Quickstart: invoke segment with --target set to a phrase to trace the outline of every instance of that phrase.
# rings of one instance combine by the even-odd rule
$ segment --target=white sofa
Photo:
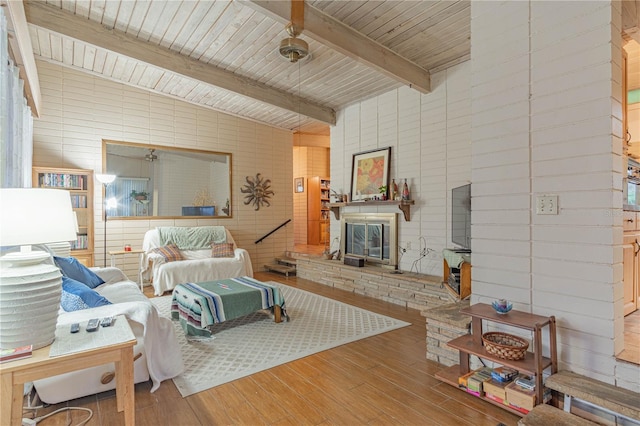
[[[223,230],[226,235],[226,242],[233,244],[234,257],[213,258],[211,247],[192,250],[183,248],[177,243],[184,260],[167,262],[163,256],[153,250],[165,245],[171,241],[162,241],[158,228],[153,229],[146,232],[143,241],[143,253],[140,266],[145,280],[150,280],[154,288],[154,294],[159,296],[181,284],[189,282],[200,282],[244,276],[253,277],[253,270],[249,253],[244,249],[238,248],[229,230],[224,227],[217,227]],[[193,227],[183,227],[187,229]]]
[[[92,318],[103,318],[108,316],[125,315],[137,340],[134,350],[134,356],[141,355],[134,363],[134,383],[144,382],[151,379],[153,383],[151,391],[157,390],[161,382],[179,375],[184,369],[181,352],[171,320],[165,317],[160,316],[157,310],[147,297],[142,294],[137,284],[129,280],[123,272],[116,268],[91,268],[95,273],[106,282],[94,289],[113,304],[71,312],[59,311],[58,324],[84,323]],[[109,390],[115,389],[115,379],[103,385],[101,381],[104,374],[114,372],[116,367],[111,363],[35,381],[34,385],[41,400],[47,403],[53,404]]]

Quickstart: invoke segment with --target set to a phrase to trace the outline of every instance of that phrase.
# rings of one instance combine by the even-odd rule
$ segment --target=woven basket
[[[487,332],[482,335],[482,338],[486,351],[502,359],[513,360],[519,360],[524,358],[529,345],[528,341],[517,336],[501,332]]]

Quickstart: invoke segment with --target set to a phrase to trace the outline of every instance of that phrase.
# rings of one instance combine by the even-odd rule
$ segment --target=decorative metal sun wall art
[[[246,205],[253,204],[256,211],[259,210],[262,205],[270,206],[269,198],[275,193],[271,189],[271,180],[262,178],[260,173],[257,173],[255,179],[249,175],[245,178],[247,182],[241,189],[242,193],[246,194],[244,204]]]

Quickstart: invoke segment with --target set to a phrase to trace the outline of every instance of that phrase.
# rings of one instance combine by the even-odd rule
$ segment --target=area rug
[[[178,321],[173,321],[185,364],[185,372],[172,380],[183,397],[325,350],[368,337],[410,325],[409,323],[362,309],[305,291],[274,282],[269,283],[281,287],[290,321],[276,324],[267,311],[260,311],[250,315],[216,325],[212,328],[213,338],[187,339]],[[170,308],[171,296],[151,298],[163,316],[170,318]]]

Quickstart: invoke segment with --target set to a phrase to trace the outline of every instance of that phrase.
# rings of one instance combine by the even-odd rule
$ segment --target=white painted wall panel
[[[411,210],[411,221],[407,222],[401,217],[399,224],[400,247],[406,248],[408,242],[412,247],[403,253],[399,268],[439,276],[442,272],[441,249],[451,246],[449,216],[450,202],[449,189],[470,182],[470,133],[471,123],[469,61],[432,76],[432,92],[426,96],[408,88],[400,88],[351,106],[338,113],[337,125],[331,129],[331,172],[333,188],[343,188],[350,193],[351,171],[351,160],[354,153],[391,146],[391,174],[401,190],[405,177],[410,186],[411,196],[417,203]],[[345,211],[362,211],[397,212],[397,207],[347,207]],[[332,216],[331,237],[339,236],[339,224]],[[419,256],[422,248],[430,250],[426,257]]]
[[[158,226],[224,225],[230,229],[238,245],[249,250],[255,270],[261,270],[264,263],[271,263],[274,258],[293,248],[293,227],[284,227],[259,245],[254,245],[254,241],[293,216],[292,173],[292,135],[288,132],[233,117],[95,77],[38,60],[38,70],[46,104],[41,118],[34,122],[34,165],[102,170],[102,138],[227,152],[232,152],[233,169],[232,198],[233,219],[109,220],[107,226],[107,250],[119,250],[126,244],[141,248],[144,231]],[[243,204],[244,199],[240,191],[246,176],[255,176],[257,172],[272,180],[272,188],[276,194],[271,198],[271,207],[263,207],[258,211]],[[102,264],[104,244],[102,214],[102,188],[95,185],[95,257],[97,266]],[[123,265],[128,276],[134,279],[137,275],[137,262],[128,261]]]
[[[550,312],[559,317],[560,338],[571,329],[602,336],[599,353],[574,350],[570,340],[562,341],[563,361],[567,366],[590,371],[594,375],[613,375],[615,363],[613,359],[620,333],[615,330],[620,314],[616,309],[620,291],[620,217],[614,212],[621,207],[619,141],[615,136],[615,100],[612,107],[618,41],[612,41],[611,23],[615,9],[608,2],[568,3],[531,2],[501,3],[472,2],[472,72],[473,146],[472,173],[474,185],[473,243],[474,249],[473,301],[494,299],[510,291],[503,284],[504,276],[496,249],[502,247],[511,258],[521,256],[531,263],[521,262],[521,273],[530,277],[530,299],[515,300],[537,313]],[[560,215],[555,216],[536,216],[534,208],[535,196],[540,193],[559,194]],[[520,248],[507,233],[492,233],[497,222],[509,223],[509,232],[524,243]],[[505,88],[498,87],[500,77],[522,70]],[[515,148],[511,146],[503,130],[514,134]],[[507,18],[509,25],[501,25],[498,17]],[[521,51],[513,44],[510,40],[518,40]],[[491,205],[503,212],[491,211]],[[572,343],[583,350],[584,345]],[[510,175],[513,181],[505,184]],[[514,194],[512,198],[500,194]]]
[[[531,2],[472,2],[471,104],[472,110],[473,250],[473,302],[488,301],[501,297],[511,298],[518,308],[558,317],[561,366],[594,377],[618,377],[614,355],[621,349],[621,175],[622,169],[617,97],[620,37],[611,25],[619,20],[619,11],[608,2]],[[540,193],[559,194],[560,215],[540,216],[535,214],[535,197]]]

